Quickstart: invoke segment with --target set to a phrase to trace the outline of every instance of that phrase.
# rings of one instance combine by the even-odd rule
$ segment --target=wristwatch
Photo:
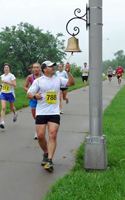
[[[33,97],[33,99],[37,99],[35,94]]]

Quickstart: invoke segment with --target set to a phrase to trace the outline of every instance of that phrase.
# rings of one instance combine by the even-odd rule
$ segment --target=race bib
[[[118,74],[118,76],[121,76],[121,74]]]
[[[46,93],[46,103],[51,104],[56,104],[57,102],[57,91],[49,91],[47,92]]]
[[[113,72],[109,72],[109,75],[113,74],[111,73]]]
[[[2,86],[2,91],[7,92],[11,91],[10,90],[10,85],[4,84]]]
[[[88,71],[83,72],[86,74],[88,74]]]

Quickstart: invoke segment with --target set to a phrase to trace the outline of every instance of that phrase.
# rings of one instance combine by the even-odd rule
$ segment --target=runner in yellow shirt
[[[7,63],[5,63],[4,66],[4,74],[2,75],[1,76],[2,87],[1,94],[0,94],[2,110],[1,111],[1,121],[0,128],[4,129],[5,128],[5,124],[4,119],[5,117],[6,103],[8,100],[10,108],[12,110],[14,114],[13,118],[13,122],[16,122],[17,121],[17,117],[18,115],[14,106],[15,97],[14,88],[16,85],[16,80],[15,76],[11,73],[10,72],[10,65]]]

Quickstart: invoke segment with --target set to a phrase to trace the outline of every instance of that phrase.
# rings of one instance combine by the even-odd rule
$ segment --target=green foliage
[[[109,168],[105,171],[94,171],[86,172],[83,167],[84,157],[84,149],[85,143],[82,144],[78,151],[76,155],[76,164],[70,172],[70,173],[61,178],[58,179],[51,188],[49,194],[46,194],[43,200],[83,200],[124,200],[125,196],[125,169],[125,139],[124,135],[125,131],[125,100],[124,102],[125,96],[125,85],[118,93],[115,97],[111,102],[110,106],[104,111],[103,118],[103,133],[107,138],[108,160],[108,166]]]
[[[71,65],[71,70],[70,70],[73,76],[76,77],[80,77],[81,75],[81,71],[80,73],[81,67],[79,67],[74,63],[72,64]]]
[[[6,62],[10,63],[11,67],[11,71],[13,72],[15,76],[21,77],[26,76],[29,74],[29,66],[34,63],[38,61],[41,63],[45,60],[49,60],[53,61],[60,62],[65,58],[64,45],[64,40],[60,40],[60,38],[64,36],[63,35],[62,33],[57,33],[56,37],[51,34],[52,33],[48,31],[44,34],[41,29],[37,28],[30,24],[21,22],[21,23],[16,26],[12,26],[11,28],[7,27],[3,28],[3,31],[0,32],[0,65],[1,67],[0,72],[2,72],[2,67],[5,62]]]

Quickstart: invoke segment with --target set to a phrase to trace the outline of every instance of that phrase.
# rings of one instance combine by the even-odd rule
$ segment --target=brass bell
[[[65,52],[73,52],[71,53],[76,52],[82,52],[79,47],[79,43],[78,39],[74,36],[72,36],[72,37],[68,39],[68,44],[66,50],[65,48]]]

